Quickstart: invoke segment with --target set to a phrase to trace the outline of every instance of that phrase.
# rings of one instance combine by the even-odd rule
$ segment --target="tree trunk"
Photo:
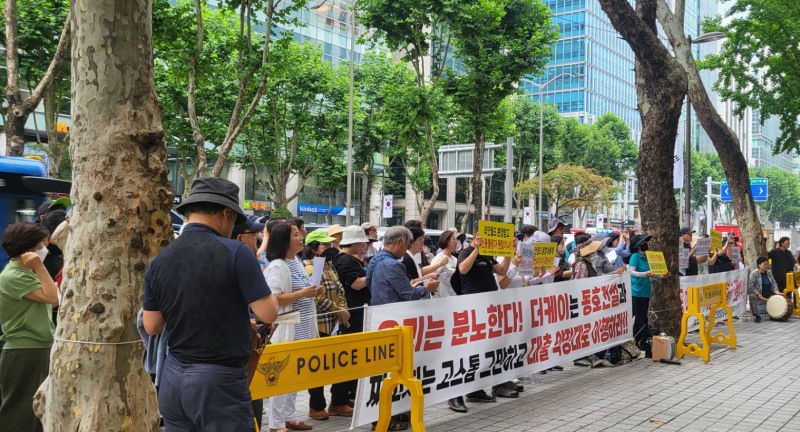
[[[687,81],[684,71],[659,40],[656,28],[656,0],[637,0],[635,12],[629,3],[612,0],[600,0],[600,4],[615,28],[630,46],[636,57],[635,70],[639,112],[642,119],[643,127],[637,170],[639,174],[642,223],[645,232],[653,236],[651,249],[664,252],[671,276],[654,281],[650,306],[651,310],[659,311],[651,320],[651,325],[671,335],[679,334],[681,313],[679,281],[677,277],[678,233],[678,212],[671,185],[674,165],[673,154],[682,104],[687,88]]]
[[[190,57],[190,61],[188,75],[188,90],[187,105],[191,127],[197,155],[197,163],[192,173],[192,177],[201,177],[206,176],[207,170],[207,158],[205,148],[205,138],[202,132],[197,118],[196,105],[197,69],[197,63],[203,52],[203,28],[202,9],[203,5],[201,0],[195,0],[195,9],[197,32],[197,42],[196,53]]]
[[[427,227],[428,216],[437,202],[440,191],[439,185],[438,162],[438,154],[435,148],[432,128],[429,121],[427,119],[424,124],[426,132],[426,138],[428,143],[429,159],[429,166],[431,171],[433,187],[432,195],[427,204],[423,203],[420,215],[423,228]]]
[[[483,180],[482,175],[484,151],[485,147],[485,136],[481,130],[475,130],[475,146],[473,152],[473,167],[472,200],[474,204],[474,214],[480,217],[483,213]],[[472,229],[476,229],[478,227],[471,227]]]
[[[669,38],[678,60],[688,74],[689,90],[689,97],[701,124],[710,137],[719,156],[732,193],[734,210],[736,214],[744,249],[745,262],[754,263],[759,256],[766,256],[767,250],[763,240],[761,225],[751,193],[749,182],[749,173],[746,159],[742,153],[737,136],[724,121],[714,107],[701,80],[688,42],[679,19],[672,13],[664,0],[658,0],[658,18]]]
[[[73,84],[71,153],[74,161],[70,239],[65,251],[64,278],[61,288],[64,293],[48,377],[37,392],[33,406],[47,431],[157,431],[159,418],[154,386],[142,366],[143,347],[135,324],[143,293],[143,275],[148,262],[172,237],[169,210],[172,204],[172,192],[167,181],[166,149],[153,80],[152,13],[150,0],[98,0],[87,4],[76,2],[72,3],[72,76]]]
[[[45,90],[50,86],[67,53],[68,44],[70,37],[70,16],[66,19],[54,56],[44,75],[36,87],[30,90],[30,94],[27,98],[22,99],[19,87],[19,56],[17,44],[17,13],[16,0],[6,0],[4,12],[6,31],[6,65],[7,83],[5,91],[6,101],[8,105],[8,114],[5,119],[4,131],[6,135],[7,144],[6,155],[11,156],[22,156],[24,152],[24,128],[28,117],[38,105],[44,96]]]
[[[371,163],[369,167],[369,172],[364,177],[364,183],[362,184],[361,205],[361,219],[360,219],[362,223],[369,222],[370,220],[371,201],[373,182],[374,184],[374,175],[370,173],[372,173],[372,168]]]
[[[473,191],[472,187],[468,185],[467,190],[466,205],[466,209],[462,223],[460,228],[460,232],[462,233],[475,234],[469,225],[469,219],[471,215],[471,206]]]
[[[48,140],[47,144],[44,149],[50,159],[48,175],[52,178],[59,178],[60,174],[60,166],[67,150],[68,142],[66,136],[62,138],[57,130],[57,126],[59,118],[59,111],[61,88],[56,88],[55,81],[45,92],[43,100],[45,120],[45,127]]]

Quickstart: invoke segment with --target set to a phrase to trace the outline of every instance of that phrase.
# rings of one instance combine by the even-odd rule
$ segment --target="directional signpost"
[[[764,178],[750,178],[750,186],[752,197],[755,202],[766,202],[768,199],[768,179]],[[730,188],[727,182],[724,178],[721,182],[721,195],[720,200],[723,202],[732,202],[732,196]]]

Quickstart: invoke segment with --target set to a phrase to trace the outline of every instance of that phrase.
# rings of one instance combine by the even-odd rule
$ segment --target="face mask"
[[[46,246],[42,246],[42,248],[38,249],[36,252],[39,257],[40,257],[41,261],[44,261],[45,257],[47,256],[49,251]]]
[[[646,243],[641,245],[640,244],[639,249],[640,251],[644,252],[648,250],[648,245]]]

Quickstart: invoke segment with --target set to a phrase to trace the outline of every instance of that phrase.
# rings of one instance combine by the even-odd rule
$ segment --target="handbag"
[[[267,337],[271,326],[267,324],[259,324],[261,325],[250,326],[250,340],[251,352],[246,365],[248,380],[248,384],[252,382],[259,360],[264,349],[269,343],[269,338]]]

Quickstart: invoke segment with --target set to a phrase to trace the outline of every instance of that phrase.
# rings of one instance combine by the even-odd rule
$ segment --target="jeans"
[[[182,363],[171,356],[167,356],[163,367],[158,397],[160,410],[163,417],[166,432],[202,431],[215,432],[241,431],[254,432],[255,428],[251,399],[245,366],[234,367],[211,364],[191,363]]]

